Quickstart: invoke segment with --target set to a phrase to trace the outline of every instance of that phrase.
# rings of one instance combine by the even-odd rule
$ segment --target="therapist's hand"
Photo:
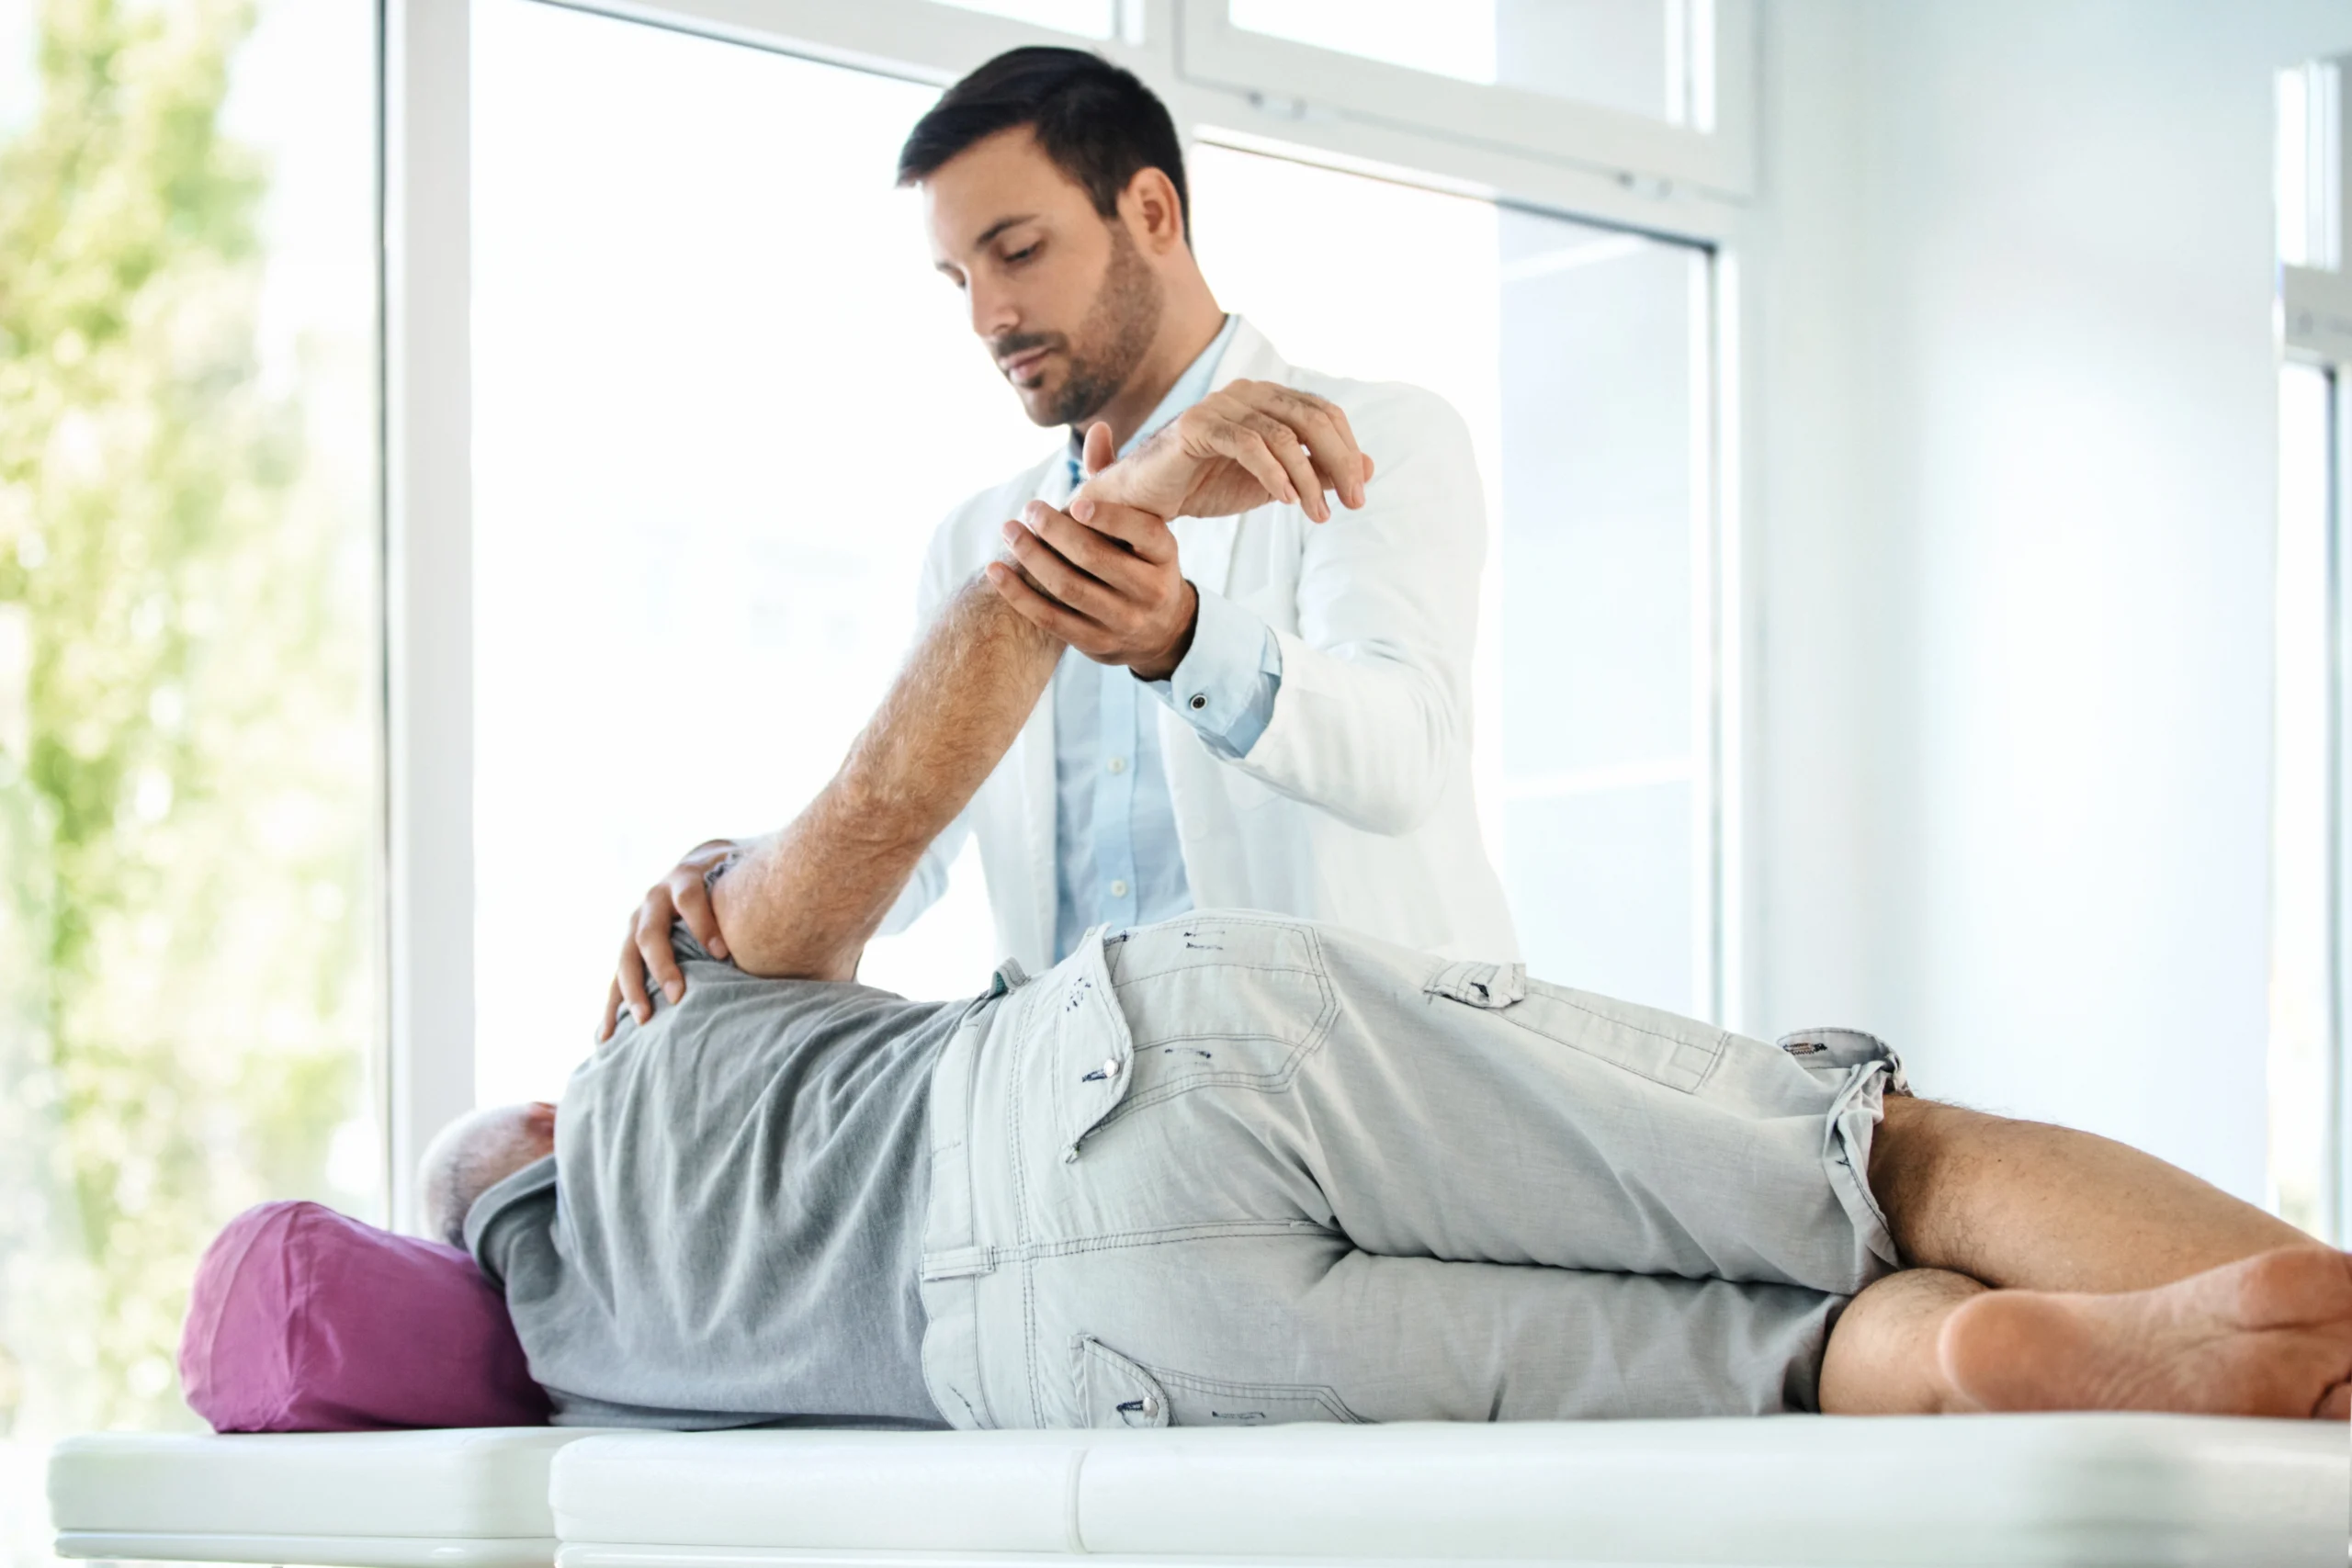
[[[1324,399],[1273,382],[1239,380],[1206,396],[1116,464],[1096,463],[1097,441],[1103,459],[1111,454],[1108,427],[1098,424],[1087,433],[1088,479],[1072,502],[1071,513],[1084,523],[1096,502],[1128,505],[1161,517],[1232,515],[1276,502],[1297,505],[1316,523],[1330,519],[1327,489],[1351,509],[1363,507],[1374,462],[1359,447],[1343,410]]]
[[[1032,501],[1021,519],[1002,525],[1010,558],[990,562],[985,570],[1000,595],[1023,617],[1099,663],[1129,667],[1140,680],[1158,681],[1170,677],[1191,645],[1199,601],[1192,584],[1182,576],[1175,538],[1160,517],[1125,506],[1098,502],[1085,524],[1041,501]]]
[[[648,990],[649,975],[673,1006],[682,998],[685,983],[672,944],[673,923],[683,918],[695,939],[716,959],[729,956],[708,891],[708,873],[734,854],[739,845],[729,840],[713,840],[697,846],[648,892],[632,917],[608,994],[597,1039],[601,1042],[612,1036],[624,1001],[640,1026],[651,1020],[652,1010]]]

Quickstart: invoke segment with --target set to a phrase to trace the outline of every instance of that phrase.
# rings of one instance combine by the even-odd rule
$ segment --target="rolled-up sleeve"
[[[1270,723],[1280,687],[1283,665],[1279,643],[1262,618],[1220,594],[1196,586],[1198,607],[1193,639],[1186,656],[1168,680],[1147,683],[1153,694],[1182,717],[1215,752],[1232,760],[1245,757]]]

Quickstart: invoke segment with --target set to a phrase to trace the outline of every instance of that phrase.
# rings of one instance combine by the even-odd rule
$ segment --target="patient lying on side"
[[[562,1101],[477,1111],[435,1140],[423,1173],[431,1223],[498,1283],[559,1422],[702,1427],[800,1419],[982,1427],[1700,1416],[1806,1409],[1852,1413],[2126,1409],[2343,1419],[2352,1416],[2352,1259],[2181,1171],[2112,1141],[1915,1099],[1892,1052],[1865,1035],[1823,1030],[1771,1045],[1670,1015],[1371,942],[1337,926],[1229,910],[1094,938],[1044,976],[1004,970],[974,999],[920,1004],[855,985],[857,957],[918,858],[1003,755],[1049,680],[1059,649],[976,579],[932,626],[837,777],[790,826],[748,848],[710,889],[729,963],[679,931],[685,995],[596,1047]],[[1076,511],[1138,549],[1159,548],[1203,463],[1158,443],[1110,468],[1095,446]],[[1248,461],[1230,456],[1223,491],[1246,504]],[[1073,525],[1033,505],[1032,525]]]

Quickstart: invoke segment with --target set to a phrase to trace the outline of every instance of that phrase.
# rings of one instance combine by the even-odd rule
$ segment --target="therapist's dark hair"
[[[1050,160],[1084,190],[1105,220],[1116,215],[1119,196],[1140,169],[1156,167],[1167,175],[1176,191],[1189,244],[1191,209],[1181,143],[1167,107],[1136,75],[1087,51],[1034,45],[1010,51],[984,63],[951,87],[914,126],[900,150],[897,174],[900,186],[922,181],[980,140],[1012,129],[1028,126]]]

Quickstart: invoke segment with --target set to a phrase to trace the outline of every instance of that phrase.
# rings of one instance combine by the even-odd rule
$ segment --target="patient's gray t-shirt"
[[[628,1017],[574,1074],[559,1106],[556,1152],[484,1191],[468,1215],[465,1238],[485,1273],[503,1289],[534,1378],[548,1390],[557,1423],[702,1429],[797,1418],[944,1425],[922,1379],[919,1269],[927,1180],[926,1100],[932,1064],[971,1002],[917,1003],[857,985],[756,979],[710,958],[680,934],[686,994],[639,1029]]]

